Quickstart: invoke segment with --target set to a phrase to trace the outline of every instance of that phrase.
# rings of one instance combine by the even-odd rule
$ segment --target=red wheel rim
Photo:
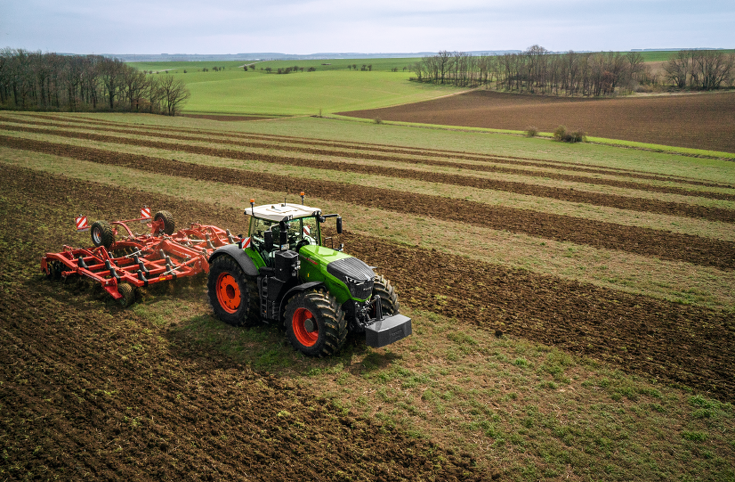
[[[241,305],[241,294],[239,286],[234,277],[228,273],[222,273],[217,277],[216,288],[216,294],[220,305],[227,313],[235,313]]]
[[[318,329],[318,325],[312,313],[307,308],[298,308],[293,315],[292,322],[293,331],[300,344],[309,347],[315,345],[319,337]],[[315,329],[313,332],[308,332],[305,325],[306,319],[311,319]]]

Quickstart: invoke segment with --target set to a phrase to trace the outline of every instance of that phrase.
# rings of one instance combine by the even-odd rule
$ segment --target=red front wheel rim
[[[312,313],[307,308],[298,308],[295,312],[292,319],[292,328],[298,342],[304,346],[309,347],[315,345],[319,337],[318,329],[318,325]],[[315,330],[312,332],[308,332],[305,325],[307,319],[311,319]]]
[[[239,286],[235,278],[230,273],[222,273],[217,277],[216,288],[216,293],[220,306],[228,313],[234,313],[239,309],[241,302],[241,294]]]

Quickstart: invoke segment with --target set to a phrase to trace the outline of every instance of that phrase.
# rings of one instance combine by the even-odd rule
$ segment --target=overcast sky
[[[271,52],[306,54],[321,52],[390,52],[502,50],[523,49],[536,43],[550,50],[627,50],[637,48],[735,48],[735,0],[616,0],[612,1],[578,0],[382,0],[360,1],[338,0],[206,1],[198,0],[94,0],[3,0],[0,5],[0,46],[58,52],[83,53],[143,54],[174,53],[224,54],[228,53]]]

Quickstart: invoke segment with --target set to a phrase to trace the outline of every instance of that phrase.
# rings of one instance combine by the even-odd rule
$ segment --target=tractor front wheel
[[[255,281],[247,277],[238,263],[230,255],[220,255],[211,262],[207,285],[209,301],[217,318],[233,326],[251,326],[257,324],[259,320],[259,301],[257,285]]]
[[[308,291],[297,294],[289,300],[285,310],[285,322],[288,335],[293,347],[307,356],[331,356],[338,352],[343,345],[347,335],[347,324],[344,313],[333,295],[319,291]]]
[[[391,315],[399,313],[400,305],[397,295],[391,283],[385,277],[378,275],[374,281],[373,296],[377,295],[381,298],[382,312],[387,315]],[[375,317],[375,309],[373,305],[372,317]]]

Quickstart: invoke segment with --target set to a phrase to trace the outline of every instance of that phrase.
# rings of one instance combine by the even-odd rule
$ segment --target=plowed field
[[[592,136],[717,151],[735,152],[735,93],[680,95],[610,99],[590,99],[547,97],[480,91],[468,93],[424,102],[380,109],[346,112],[340,114],[356,117],[433,124],[519,130],[534,126],[544,132],[553,132],[560,124],[572,129],[580,129]]]
[[[0,224],[0,330],[5,341],[0,344],[0,425],[4,453],[0,474],[13,479],[61,479],[334,480],[486,480],[500,476],[495,467],[428,437],[420,437],[355,410],[342,410],[321,398],[320,388],[252,369],[176,330],[177,311],[164,326],[115,305],[103,294],[71,281],[65,286],[44,279],[38,272],[39,256],[74,241],[69,227],[72,216],[91,209],[111,220],[129,217],[130,206],[148,205],[174,212],[179,226],[201,221],[238,230],[247,226],[239,202],[244,189],[267,191],[274,199],[306,189],[312,203],[354,213],[338,242],[392,280],[406,308],[445,317],[457,326],[543,344],[622,372],[727,402],[735,401],[735,313],[727,300],[727,309],[712,309],[697,300],[677,303],[646,295],[642,284],[631,280],[629,293],[609,286],[625,275],[627,261],[654,272],[653,282],[690,296],[689,280],[731,279],[735,270],[735,242],[728,232],[735,218],[735,177],[697,175],[697,168],[670,175],[630,167],[594,166],[533,156],[516,157],[301,137],[134,125],[69,116],[2,114],[0,122]],[[511,260],[515,250],[530,245],[551,265],[559,258],[588,256],[553,273],[536,271],[536,264],[488,263],[477,239],[462,239],[470,228],[501,244]],[[182,299],[181,311],[207,311],[202,278],[161,297]],[[612,215],[600,220],[544,208],[551,201],[594,209],[615,209]],[[424,248],[418,235],[436,225],[444,226],[445,250]],[[640,216],[675,223],[678,233],[656,226],[623,224]],[[501,194],[496,202],[463,199],[465,188]],[[167,195],[165,185],[195,183],[202,192]],[[538,207],[517,208],[502,196],[527,195]],[[427,182],[438,189],[451,186],[443,195],[418,192],[413,182]],[[595,284],[584,280],[587,271],[611,272]],[[731,286],[704,296],[733,299]],[[260,172],[258,165],[291,168],[288,172]],[[591,474],[576,467],[568,472],[579,481]],[[106,178],[117,176],[131,180],[122,186]],[[421,348],[421,325],[417,325],[415,350]],[[361,184],[367,178],[382,179],[380,186]],[[367,217],[375,210],[387,219]],[[516,478],[529,478],[515,466]],[[509,417],[522,417],[514,406]],[[306,176],[312,169],[324,178]],[[529,363],[518,357],[513,366]]]

